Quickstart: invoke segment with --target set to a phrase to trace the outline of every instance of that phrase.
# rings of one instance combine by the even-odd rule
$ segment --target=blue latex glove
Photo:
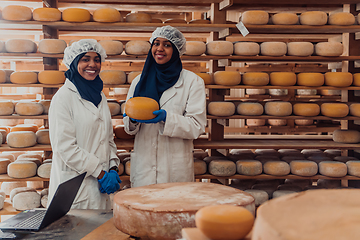
[[[110,172],[105,172],[104,176],[100,179],[98,181],[100,184],[100,192],[109,194],[113,193],[119,189],[120,187],[119,183],[121,183],[121,181],[117,172],[113,170],[108,171]]]
[[[155,118],[148,120],[136,120],[137,122],[144,123],[157,123],[161,121],[165,122],[166,120],[166,116],[167,114],[165,110],[163,109],[159,109],[161,110],[154,111],[153,114],[158,116],[155,117]]]
[[[132,122],[134,123],[139,122],[137,120],[129,117]],[[123,117],[126,117],[127,116],[125,112],[123,115]]]

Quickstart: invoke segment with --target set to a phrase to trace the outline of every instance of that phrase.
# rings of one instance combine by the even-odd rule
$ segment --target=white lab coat
[[[192,72],[183,69],[176,84],[164,92],[160,100],[160,108],[166,110],[167,114],[166,121],[154,124],[137,123],[135,124],[130,121],[129,116],[124,118],[125,131],[129,134],[135,135],[134,149],[131,154],[131,171],[130,178],[132,187],[137,187],[151,184],[173,182],[189,182],[194,181],[193,140],[197,138],[205,131],[206,121],[206,96],[204,82],[199,76]],[[133,80],[128,92],[127,99],[133,96],[134,90],[141,76],[139,76]]]
[[[100,192],[97,178],[102,170],[108,171],[111,166],[118,166],[120,162],[116,154],[117,150],[114,142],[113,131],[110,112],[105,95],[102,93],[102,100],[98,107],[81,97],[75,85],[67,79],[65,83],[57,92],[53,97],[51,103],[49,110],[49,131],[52,149],[53,153],[52,158],[52,165],[49,190],[49,199],[49,204],[59,184],[86,171],[86,176],[73,203],[72,208],[83,209],[111,209],[109,196]]]

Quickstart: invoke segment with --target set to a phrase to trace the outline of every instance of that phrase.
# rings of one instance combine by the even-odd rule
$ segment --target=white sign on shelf
[[[241,20],[237,25],[236,23],[236,26],[240,32],[244,37],[249,34],[249,31],[248,30],[242,22]]]

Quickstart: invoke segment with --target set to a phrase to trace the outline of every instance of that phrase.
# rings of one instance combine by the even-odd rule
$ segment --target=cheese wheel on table
[[[290,172],[290,167],[288,163],[283,161],[279,161],[272,160],[265,162],[263,166],[264,173],[271,175],[279,176],[288,175]]]
[[[37,165],[35,162],[29,161],[17,161],[10,163],[8,166],[7,172],[10,178],[26,178],[35,176],[37,171]]]
[[[183,54],[188,55],[195,56],[199,56],[205,53],[206,51],[206,44],[204,42],[200,41],[186,41],[186,52]]]
[[[269,81],[269,74],[264,72],[247,72],[242,75],[242,82],[244,85],[248,85],[261,86],[268,85]]]
[[[268,56],[281,56],[286,55],[287,51],[287,44],[283,42],[264,42],[260,44],[260,51],[261,55]]]
[[[0,115],[2,116],[6,115],[10,115],[14,113],[15,106],[13,102],[14,101],[8,100],[0,100]]]
[[[343,51],[343,47],[342,43],[338,42],[320,42],[315,45],[315,54],[321,56],[338,56],[342,55]]]
[[[15,112],[20,115],[31,116],[40,115],[43,113],[44,109],[43,110],[43,105],[37,102],[22,100],[24,101],[19,101],[15,106]]]
[[[194,159],[194,175],[201,175],[206,173],[207,171],[207,165],[205,161],[198,159]]]
[[[290,42],[288,43],[287,44],[287,55],[292,56],[310,56],[313,54],[314,50],[314,45],[310,42]]]
[[[255,56],[259,54],[260,52],[260,46],[258,43],[254,42],[237,42],[233,44],[234,48],[234,53],[235,55],[248,56]]]
[[[231,102],[226,102],[216,101],[212,101],[214,102],[210,102],[207,107],[208,113],[211,115],[218,116],[222,117],[231,116],[235,114],[235,104]]]
[[[9,6],[5,6],[2,10],[2,17],[4,20],[15,21],[30,21],[32,18],[32,11],[29,7],[17,5],[7,5]]]
[[[241,102],[243,103],[239,103],[237,107],[237,113],[241,115],[245,115],[254,116],[262,115],[264,111],[262,104],[255,102]]]
[[[320,114],[320,107],[318,104],[314,103],[295,103],[293,106],[293,114],[301,116],[308,116],[308,117],[312,116],[316,116]]]
[[[337,87],[347,87],[351,85],[353,81],[353,77],[351,73],[347,72],[326,72],[324,76],[325,76],[325,85]]]
[[[303,86],[321,86],[324,84],[325,80],[324,75],[321,73],[299,73],[297,76],[297,84]]]
[[[48,22],[61,21],[61,11],[56,8],[42,7],[43,8],[38,8],[34,9],[32,13],[33,15],[33,19],[36,21],[43,21]]]
[[[300,24],[305,25],[310,25],[317,26],[324,25],[327,23],[328,19],[326,12],[320,11],[309,11],[301,13],[300,18]]]
[[[67,46],[67,44],[64,40],[60,39],[41,39],[38,44],[38,48],[39,52],[46,54],[62,54]]]
[[[296,84],[296,74],[292,72],[274,72],[270,73],[270,84],[276,86],[291,86]]]
[[[152,119],[156,117],[157,116],[153,114],[153,111],[159,110],[159,105],[157,101],[153,99],[145,97],[135,97],[128,99],[125,104],[125,113],[131,118],[141,120],[147,120]]]
[[[360,141],[360,132],[356,130],[338,129],[333,132],[333,141],[341,143],[349,143],[347,144],[355,143],[359,143]]]
[[[107,23],[116,22],[120,22],[122,21],[122,17],[120,13],[117,9],[110,7],[103,7],[96,9],[93,13],[93,20],[97,22],[103,22]]]
[[[260,161],[256,160],[238,160],[236,163],[236,165],[237,173],[241,175],[253,176],[261,174],[263,170],[262,164]]]
[[[35,53],[37,50],[37,44],[32,41],[28,39],[10,39],[5,42],[5,46],[6,52],[13,53]]]
[[[254,198],[249,194],[234,188],[217,184],[198,182],[193,182],[189,183],[173,183],[155,184],[147,186],[127,189],[116,194],[114,198],[114,225],[121,231],[136,237],[146,237],[159,240],[181,238],[181,229],[187,227],[195,227],[195,213],[202,207],[221,204],[225,204],[246,207],[254,216],[255,210]]]
[[[292,174],[300,176],[308,177],[316,175],[318,171],[318,166],[316,162],[307,160],[294,160],[290,162],[290,170]]]
[[[10,132],[7,136],[7,142],[8,146],[16,148],[20,148],[29,147],[36,145],[36,136],[34,132],[30,131],[18,131],[14,132]]]
[[[41,129],[36,132],[36,138],[37,138],[36,142],[39,144],[50,144],[49,129]]]
[[[62,11],[62,20],[68,22],[87,22],[91,20],[91,16],[90,12],[86,9],[80,8],[67,8]]]
[[[289,102],[276,101],[272,101],[270,102],[266,102],[265,105],[264,110],[265,108],[265,114],[275,116],[286,116],[291,115],[292,111],[292,104]]]
[[[347,167],[345,163],[334,161],[323,161],[319,163],[319,173],[325,176],[332,177],[343,177],[347,175]]]
[[[150,23],[152,19],[151,15],[146,13],[137,12],[135,13],[128,13],[125,17],[126,22],[130,22],[143,23]]]
[[[224,56],[232,55],[233,53],[233,43],[229,41],[211,41],[206,44],[206,53],[207,55]]]
[[[125,84],[126,80],[126,75],[124,71],[120,70],[102,70],[99,75],[99,76],[105,85],[118,85]]]
[[[276,25],[293,25],[298,23],[299,19],[298,15],[294,13],[286,12],[279,12],[281,13],[277,13],[271,16],[271,22]]]
[[[355,24],[356,18],[355,20],[355,16],[351,13],[345,12],[337,12],[329,15],[328,22],[331,25],[339,25],[344,26],[351,25]]]
[[[15,71],[17,72],[13,72],[10,76],[10,79],[11,83],[20,84],[33,84],[38,83],[38,74],[37,72],[27,71]]]
[[[197,75],[203,79],[205,85],[212,84],[214,84],[214,82],[211,74],[209,73],[196,73]]]
[[[125,53],[129,55],[144,55],[148,54],[149,50],[151,47],[150,43],[148,41],[136,40],[129,40],[125,45]]]
[[[218,85],[222,85],[229,86],[239,85],[241,81],[241,76],[239,72],[235,71],[216,71],[213,75],[214,83]]]
[[[241,21],[246,25],[246,24],[257,25],[264,25],[268,23],[269,19],[269,15],[266,11],[258,10],[250,10],[242,13],[241,17]]]
[[[38,79],[39,83],[46,84],[62,84],[65,82],[66,78],[64,72],[55,70],[43,70],[45,71],[40,71],[38,74]]]
[[[123,43],[121,41],[111,40],[103,40],[99,41],[100,45],[105,49],[107,55],[120,55],[123,51]]]
[[[320,107],[322,115],[330,117],[343,117],[347,116],[349,112],[349,108],[347,104],[345,103],[322,103]]]

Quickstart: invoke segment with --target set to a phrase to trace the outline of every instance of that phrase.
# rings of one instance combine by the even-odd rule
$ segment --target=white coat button
[[[101,139],[100,144],[104,144],[104,141],[102,140]]]

